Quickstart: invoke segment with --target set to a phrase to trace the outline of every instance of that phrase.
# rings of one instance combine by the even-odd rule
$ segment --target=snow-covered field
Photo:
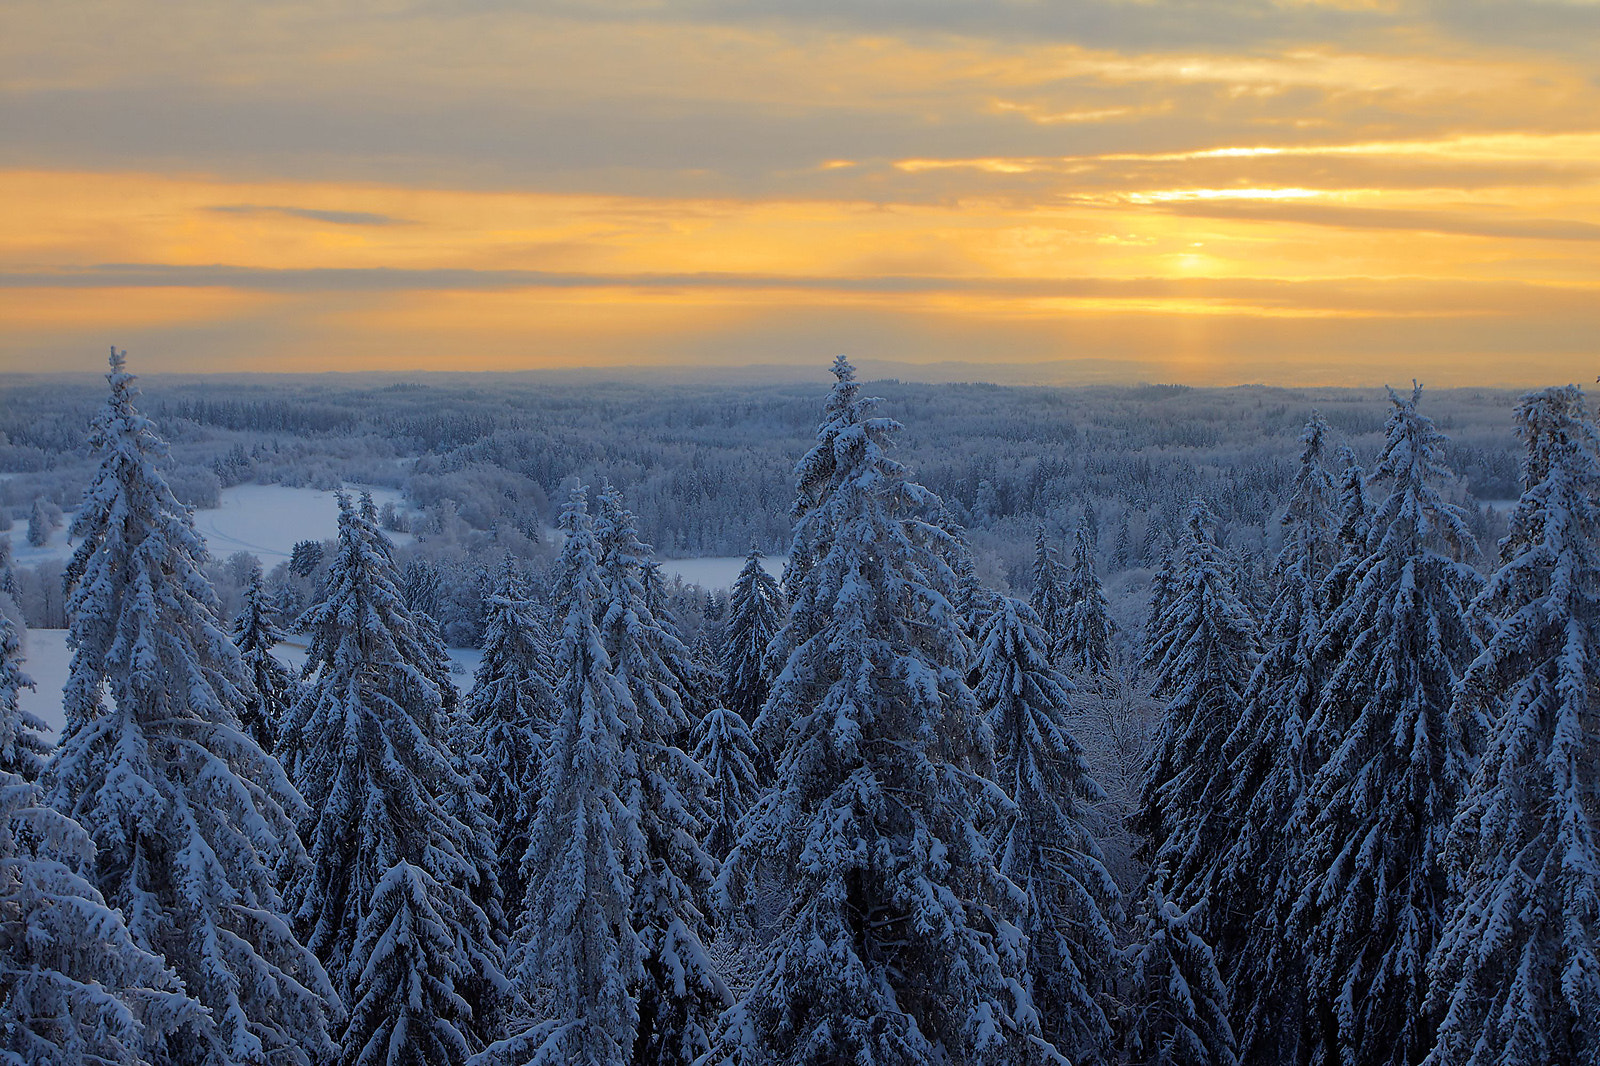
[[[673,559],[657,558],[659,566],[665,577],[682,579],[683,583],[697,585],[709,591],[724,591],[731,589],[744,565],[745,555],[735,556],[713,556]],[[788,560],[787,555],[766,555],[762,561],[763,568],[776,579],[780,579]],[[542,540],[558,551],[564,541],[564,534],[555,526],[541,526]]]
[[[62,690],[68,675],[70,654],[65,641],[66,631],[58,629],[35,629],[22,633],[24,657],[23,671],[37,683],[34,690],[23,689],[20,693],[19,704],[21,709],[38,717],[58,732],[63,723]]]
[[[205,536],[212,557],[220,559],[242,550],[259,556],[267,567],[290,556],[295,542],[330,539],[337,535],[338,504],[334,492],[277,485],[247,484],[223,490],[220,507],[195,513],[196,527]],[[404,495],[392,489],[370,488],[376,506],[391,502],[404,509]],[[409,541],[410,534],[389,533],[390,538],[399,545]]]
[[[25,661],[22,668],[36,683],[35,690],[22,690],[20,704],[23,709],[37,716],[58,732],[64,722],[62,708],[62,690],[68,675],[70,656],[66,643],[66,631],[58,629],[32,629],[24,634]],[[463,692],[471,686],[473,674],[482,658],[481,649],[448,649],[453,669],[452,676],[457,688]],[[305,662],[305,647],[303,643],[284,643],[275,652],[292,669],[298,670]]]
[[[698,585],[708,590],[723,591],[732,587],[745,562],[745,556],[731,556],[682,559],[659,559],[660,568],[666,576],[681,578],[685,583]],[[780,578],[787,561],[787,556],[770,555],[763,558],[762,563],[764,569],[775,578]]]
[[[196,528],[205,538],[212,557],[219,560],[242,550],[258,556],[267,568],[289,557],[294,544],[305,539],[319,540],[330,539],[337,535],[337,499],[332,491],[274,485],[246,484],[222,490],[219,508],[195,511]],[[45,546],[35,547],[28,544],[25,536],[13,536],[13,552],[17,566],[33,566],[49,560],[68,558],[72,549],[65,532],[71,518],[54,532]],[[378,507],[390,502],[404,509],[403,494],[393,489],[370,488]],[[400,545],[410,540],[410,534],[390,533],[390,538]]]

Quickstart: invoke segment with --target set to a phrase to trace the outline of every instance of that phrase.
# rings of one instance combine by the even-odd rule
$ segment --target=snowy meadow
[[[523,375],[135,378],[115,350],[106,381],[0,378],[0,1062],[24,1064],[627,1066],[1114,1064],[1434,1066],[1600,1062],[1600,436],[1583,390],[1024,388],[861,381],[843,356],[825,381],[567,381]]]

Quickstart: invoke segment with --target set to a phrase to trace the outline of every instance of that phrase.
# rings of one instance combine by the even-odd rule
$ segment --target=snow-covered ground
[[[70,654],[65,641],[66,631],[58,629],[35,629],[22,634],[24,656],[23,671],[37,684],[34,690],[22,689],[19,700],[21,709],[38,717],[58,732],[64,721],[62,707],[62,690],[68,676]]]
[[[24,670],[36,683],[35,690],[22,690],[20,702],[22,708],[42,719],[58,732],[64,722],[62,707],[62,691],[68,676],[70,656],[66,643],[66,631],[59,629],[31,629],[24,634]],[[473,674],[482,658],[481,649],[449,649],[452,666],[452,677],[458,689],[464,693],[471,686]],[[305,662],[305,647],[303,643],[284,643],[275,652],[293,670],[298,670]]]
[[[660,568],[667,577],[680,577],[685,583],[698,585],[708,590],[723,591],[731,588],[745,563],[745,556],[707,557],[684,559],[659,559]],[[762,559],[763,568],[775,578],[780,578],[784,567],[787,563],[787,556],[769,555]]]
[[[220,559],[239,551],[255,553],[269,569],[276,562],[288,558],[297,541],[332,539],[337,533],[338,504],[334,492],[276,485],[246,484],[223,490],[220,508],[195,512],[196,527],[205,537],[212,557]],[[373,487],[370,491],[378,508],[391,501],[398,507],[405,507],[401,492]],[[389,533],[391,540],[403,544],[410,540],[410,534]]]
[[[212,557],[219,560],[241,550],[257,555],[267,568],[289,557],[294,544],[305,539],[322,540],[336,537],[338,508],[333,491],[275,485],[245,484],[222,490],[219,508],[195,511],[196,528],[205,538]],[[68,558],[72,548],[65,533],[70,517],[42,548],[28,545],[25,534],[12,536],[15,563],[20,566],[33,566],[45,561]],[[405,509],[403,494],[393,489],[369,488],[378,507],[390,502]],[[410,534],[392,533],[388,535],[398,544],[408,543]]]

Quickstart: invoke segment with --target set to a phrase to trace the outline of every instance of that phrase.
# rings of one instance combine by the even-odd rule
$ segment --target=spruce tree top
[[[1388,482],[1391,492],[1372,514],[1372,527],[1382,531],[1377,549],[1402,546],[1399,537],[1428,550],[1445,553],[1457,559],[1472,555],[1477,548],[1460,508],[1445,501],[1435,486],[1452,475],[1440,456],[1449,439],[1436,429],[1432,420],[1417,410],[1423,386],[1416,382],[1408,399],[1388,390],[1394,408],[1388,419],[1386,448],[1373,472],[1373,480]]]
[[[110,396],[92,422],[89,439],[101,462],[70,530],[80,542],[66,570],[72,668],[64,693],[68,737],[101,714],[105,679],[115,702],[141,707],[185,705],[180,715],[234,723],[248,683],[237,650],[217,622],[219,604],[202,568],[208,556],[188,508],[178,501],[156,466],[170,454],[150,421],[133,407],[139,392],[125,366],[126,353],[111,349]]]
[[[1300,578],[1309,586],[1316,587],[1333,564],[1337,553],[1330,534],[1335,524],[1334,515],[1338,491],[1333,478],[1322,465],[1328,427],[1320,413],[1314,410],[1301,435],[1302,451],[1291,497],[1281,522],[1288,539],[1280,553],[1278,570],[1281,576],[1289,559],[1294,561]]]
[[[438,655],[436,644],[407,608],[395,582],[396,570],[389,541],[341,494],[337,549],[330,568],[324,598],[305,612],[295,628],[310,635],[303,675],[308,678],[331,669],[346,677],[360,676],[379,664],[391,672],[385,683],[400,683],[408,692],[404,707],[429,734],[440,735],[434,718],[443,710],[444,698],[432,669]]]
[[[777,785],[744,820],[739,844],[724,867],[724,887],[750,897],[751,879],[776,874],[788,888],[789,904],[753,988],[724,1018],[711,1063],[943,1061],[1018,1063],[1045,1058],[1035,1007],[1020,976],[1024,938],[1008,918],[1022,903],[1016,887],[997,870],[989,844],[974,824],[1005,802],[985,775],[992,760],[992,737],[965,679],[973,651],[951,598],[957,585],[949,534],[933,522],[938,497],[914,483],[888,453],[896,421],[871,415],[847,361],[840,360],[816,445],[798,465],[795,540],[807,546],[807,560],[793,587],[794,606],[773,648],[784,664],[755,728],[770,750],[781,750]]]

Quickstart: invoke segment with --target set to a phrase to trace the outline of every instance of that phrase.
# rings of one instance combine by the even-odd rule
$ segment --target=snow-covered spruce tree
[[[112,349],[109,400],[93,421],[90,438],[100,462],[70,532],[80,542],[67,569],[70,673],[65,689],[66,729],[45,776],[47,800],[86,829],[96,845],[94,880],[108,903],[123,910],[133,942],[165,959],[192,998],[207,1009],[154,1053],[159,1060],[176,1063],[318,1063],[333,1051],[326,1029],[337,1002],[319,963],[289,930],[272,871],[304,860],[293,822],[306,808],[275,760],[241,730],[240,713],[250,699],[250,681],[237,650],[219,623],[217,599],[203,572],[205,546],[156,467],[167,451],[153,427],[133,406],[138,393],[120,352]]]
[[[438,569],[425,559],[413,558],[405,567],[402,583],[403,597],[407,607],[414,616],[424,614],[436,619],[440,612],[440,605],[442,581]]]
[[[34,547],[42,547],[46,545],[54,528],[49,514],[46,510],[44,501],[41,497],[35,499],[30,514],[27,530],[28,543]]]
[[[450,678],[450,663],[442,635],[440,617],[444,610],[442,580],[438,569],[424,559],[412,559],[394,582],[417,633],[418,648],[415,653],[418,664],[423,664],[441,694],[443,709],[452,726],[456,724],[454,713],[457,693]],[[392,545],[377,523],[370,493],[364,492],[356,514],[363,520],[361,527],[373,541],[373,551],[392,559]]]
[[[528,885],[515,972],[526,999],[545,1008],[537,1023],[491,1046],[473,1063],[512,1066],[628,1066],[633,1062],[639,1019],[635,989],[644,980],[645,945],[635,928],[635,884],[644,872],[648,856],[635,801],[640,774],[637,712],[630,692],[614,673],[597,618],[609,596],[598,569],[598,549],[584,489],[575,490],[559,519],[564,538],[558,561],[554,598],[563,619],[556,661],[560,713],[542,762],[540,795],[522,871]]]
[[[1323,458],[1327,449],[1328,425],[1319,412],[1314,409],[1300,437],[1302,449],[1290,499],[1280,522],[1286,538],[1275,567],[1280,576],[1289,566],[1313,587],[1321,583],[1340,555],[1337,533],[1339,524],[1339,491],[1332,474],[1324,467]],[[1358,478],[1351,490],[1353,500],[1360,497],[1360,482]],[[1353,508],[1365,507],[1364,503],[1352,503]]]
[[[1006,803],[988,778],[993,741],[965,679],[971,648],[950,598],[955,584],[943,532],[930,520],[938,500],[886,454],[898,423],[872,414],[848,361],[841,356],[816,446],[798,464],[795,541],[806,545],[805,562],[794,571],[793,607],[774,645],[784,664],[756,726],[758,740],[780,737],[779,785],[753,808],[722,874],[724,891],[747,906],[772,880],[788,886],[789,901],[745,997],[722,1018],[708,1066],[789,1063],[915,1064],[953,1062],[1014,1063],[1058,1058],[1044,1041],[1025,981],[1026,943],[1016,922],[1026,901],[998,870],[988,843],[975,826]]]
[[[1029,939],[1028,963],[1033,995],[1048,1039],[1078,1066],[1103,1060],[1109,1053],[1113,1034],[1100,998],[1113,987],[1120,960],[1110,922],[1121,919],[1120,892],[1104,864],[1098,844],[1080,820],[1079,804],[1107,798],[1087,766],[1084,751],[1062,723],[1072,684],[1052,667],[1046,637],[1035,612],[1024,602],[1004,596],[980,632],[975,695],[992,723],[996,739],[999,784],[1008,791],[1015,809],[1005,818],[998,848],[1000,871],[1022,889],[1028,902],[1022,927]]]
[[[742,716],[746,722],[753,722],[765,701],[771,681],[766,665],[767,649],[782,624],[785,604],[777,584],[761,565],[762,554],[753,544],[731,591],[728,617],[724,628],[722,664],[726,680],[723,696],[725,706]]]
[[[1032,571],[1033,585],[1029,601],[1031,607],[1043,625],[1053,648],[1059,645],[1065,633],[1068,607],[1066,582],[1054,548],[1049,543],[1044,525],[1040,523],[1036,528],[1035,555]]]
[[[976,574],[976,565],[966,531],[945,502],[941,499],[933,515],[933,523],[947,535],[943,551],[947,564],[955,576],[955,587],[951,602],[965,619],[965,631],[970,639],[975,639],[979,629],[997,605],[997,599],[993,593],[983,587]]]
[[[397,1063],[436,1047],[468,1047],[475,1041],[474,1017],[499,981],[501,961],[489,917],[473,898],[480,878],[475,830],[451,813],[453,795],[467,789],[444,742],[447,721],[433,669],[431,644],[403,602],[387,540],[341,496],[338,541],[323,598],[300,619],[310,641],[302,691],[290,713],[288,729],[295,776],[313,810],[303,829],[313,860],[295,888],[296,916],[309,944],[329,966],[331,979],[352,1010],[377,989],[403,989],[390,969],[367,966],[376,929],[396,917],[373,908],[379,889],[402,862],[418,869],[403,875],[408,887],[421,877],[428,886],[428,908],[414,907],[407,920],[421,922],[436,912],[448,924],[449,952],[406,952],[401,959],[427,967],[410,975],[419,985],[450,985],[455,996],[431,996],[431,1001],[453,1009],[397,1036],[384,1050]],[[353,1015],[342,1048],[347,1062],[365,1046],[371,1034],[361,1016]],[[389,900],[397,907],[413,907],[406,892]]]
[[[471,756],[479,742],[474,722],[463,710],[452,675],[452,666],[437,619],[425,613],[412,612],[415,634],[416,663],[427,673],[439,694],[443,731],[440,739],[456,774],[437,782],[439,797],[447,813],[466,830],[455,839],[462,855],[477,871],[466,880],[470,897],[487,918],[497,944],[503,949],[506,935],[499,857],[496,847],[496,826],[490,817],[487,786]],[[487,1037],[498,1025],[491,1009],[509,987],[496,970],[479,973],[471,970],[469,984],[462,992],[474,1009],[474,1031]],[[356,506],[357,528],[369,541],[372,557],[387,560],[386,571],[397,591],[404,581],[393,561],[393,544],[379,526],[379,512],[369,491],[363,491]],[[399,601],[409,609],[402,590]]]
[[[21,648],[16,628],[8,616],[0,612],[0,771],[15,774],[28,783],[36,781],[42,773],[51,745],[47,737],[50,728],[37,717],[22,710],[20,706],[20,693],[23,688],[34,689],[34,682],[21,669]]]
[[[1124,1038],[1124,1060],[1133,1066],[1236,1066],[1235,1041],[1228,1018],[1228,996],[1212,950],[1200,932],[1203,902],[1184,910],[1162,892],[1159,883],[1169,878],[1152,876],[1137,918],[1135,941],[1126,949],[1129,989]]]
[[[0,537],[0,595],[8,598],[14,608],[18,594],[18,587],[14,570],[12,541],[9,536]]]
[[[1372,505],[1367,495],[1365,473],[1347,446],[1341,446],[1336,460],[1344,466],[1338,482],[1338,523],[1336,559],[1325,578],[1321,590],[1325,615],[1331,615],[1342,602],[1351,584],[1352,576],[1367,557],[1372,518]]]
[[[1147,838],[1140,852],[1163,877],[1162,892],[1188,906],[1204,898],[1204,877],[1231,840],[1230,828],[1218,818],[1225,778],[1224,745],[1241,718],[1243,696],[1256,663],[1259,634],[1234,588],[1231,561],[1211,537],[1215,518],[1204,504],[1194,501],[1176,552],[1167,605],[1146,656],[1158,689],[1167,695],[1166,711],[1145,774],[1139,805],[1130,826]]]
[[[1133,548],[1129,514],[1125,509],[1120,518],[1117,532],[1113,547],[1112,559],[1114,568],[1119,571],[1124,571],[1128,569],[1133,559]]]
[[[666,578],[659,562],[655,560],[651,546],[640,543],[640,579],[644,592],[644,602],[655,624],[667,638],[662,644],[662,657],[675,686],[682,695],[685,714],[680,728],[670,736],[676,746],[687,749],[690,745],[689,734],[702,715],[719,702],[724,686],[720,666],[707,662],[682,636],[682,629],[669,601]],[[630,520],[638,524],[630,513]]]
[[[1452,709],[1452,690],[1479,648],[1467,620],[1467,603],[1482,583],[1477,574],[1458,560],[1474,551],[1460,512],[1442,498],[1434,484],[1447,473],[1439,458],[1445,439],[1417,408],[1420,386],[1405,398],[1392,393],[1386,445],[1373,477],[1389,494],[1372,512],[1367,554],[1351,570],[1347,594],[1327,622],[1319,647],[1338,648],[1308,728],[1328,738],[1329,757],[1305,788],[1305,832],[1289,929],[1306,953],[1307,1039],[1312,1062],[1356,1066],[1400,1066],[1419,1061],[1433,1045],[1433,1019],[1424,1006],[1427,989],[1426,961],[1444,919],[1446,884],[1442,848],[1469,770],[1474,724]]]
[[[92,882],[94,845],[85,830],[65,814],[40,804],[39,788],[7,770],[0,770],[0,1062],[10,1066],[141,1066],[161,1040],[185,1028],[198,1029],[206,1024],[201,1006],[188,996],[161,958],[138,945],[129,934],[121,913],[107,904]]]
[[[760,757],[744,719],[733,711],[718,707],[708,712],[697,725],[693,738],[695,743],[694,757],[711,779],[704,846],[713,859],[719,861],[727,856],[735,841],[737,825],[762,792],[756,768]]]
[[[274,753],[289,705],[293,703],[295,683],[289,671],[271,652],[285,638],[277,624],[274,611],[263,588],[263,577],[260,562],[254,562],[242,604],[233,626],[233,638],[253,685],[253,694],[241,712],[241,720],[246,730],[265,752]]]
[[[993,610],[995,598],[993,593],[983,585],[977,575],[975,561],[970,549],[959,554],[954,562],[957,585],[957,599],[954,604],[966,620],[966,629],[969,636],[975,639],[977,630],[988,612]]]
[[[1274,568],[1276,594],[1269,615],[1268,647],[1245,691],[1242,717],[1222,750],[1227,770],[1216,778],[1218,820],[1230,829],[1232,841],[1196,879],[1212,916],[1208,924],[1229,983],[1241,1060],[1268,1066],[1297,1061],[1302,979],[1300,953],[1283,928],[1293,896],[1293,856],[1297,844],[1292,816],[1313,766],[1306,745],[1306,724],[1314,709],[1320,678],[1315,652],[1322,631],[1323,607],[1318,591],[1336,556],[1335,482],[1321,465],[1328,427],[1315,412],[1300,439],[1303,447],[1291,497],[1282,521],[1284,540]]]
[[[1526,447],[1522,495],[1501,548],[1502,564],[1474,605],[1502,622],[1467,672],[1457,693],[1468,714],[1488,713],[1495,719],[1489,744],[1449,838],[1447,860],[1456,895],[1430,965],[1430,1002],[1445,1009],[1429,1066],[1534,1066],[1541,1063],[1600,1063],[1600,812],[1595,792],[1600,775],[1600,527],[1600,437],[1586,413],[1581,389],[1569,385],[1524,396],[1515,416]]]
[[[707,624],[690,644],[691,653],[709,687],[705,692],[696,694],[696,702],[708,702],[713,706],[720,706],[721,695],[727,690],[726,677],[722,668],[721,625],[707,617]]]
[[[465,1061],[472,1048],[459,1022],[471,1015],[471,1008],[458,992],[470,975],[461,968],[466,961],[454,944],[454,916],[439,908],[441,895],[437,881],[421,868],[403,859],[386,869],[373,894],[350,961],[360,977],[351,989],[355,997],[343,1038],[343,1066],[438,1066]]]
[[[1065,586],[1062,632],[1055,653],[1056,660],[1071,676],[1089,678],[1103,674],[1110,667],[1113,624],[1110,619],[1108,606],[1096,570],[1093,547],[1087,522],[1079,524],[1075,537],[1073,565]]]
[[[1162,642],[1163,620],[1174,595],[1181,556],[1181,545],[1175,544],[1161,554],[1151,577],[1146,614],[1143,630],[1143,653],[1140,666],[1147,669],[1155,664],[1151,651]]]
[[[18,708],[17,690],[32,684],[19,670],[17,634],[8,616],[0,613],[0,1062],[12,1066],[80,1066],[97,1063],[140,1063],[147,1049],[186,1024],[200,1024],[201,1007],[186,995],[161,958],[133,943],[120,912],[108,907],[92,881],[94,845],[82,827],[62,813],[41,805],[37,781],[49,749],[44,724]]]
[[[630,695],[637,716],[624,741],[636,752],[637,778],[624,782],[645,842],[645,865],[634,884],[634,926],[643,950],[644,981],[636,988],[639,1024],[636,1057],[645,1062],[691,1063],[709,1048],[709,1034],[729,995],[702,944],[711,934],[708,917],[710,889],[718,867],[702,845],[706,793],[711,784],[704,769],[674,742],[691,731],[689,683],[692,654],[652,607],[645,582],[651,560],[650,548],[639,541],[635,519],[613,486],[600,493],[594,527],[599,554],[598,569],[605,593],[597,618],[612,669]]]
[[[539,763],[557,713],[553,684],[554,668],[535,603],[513,562],[508,558],[501,570],[489,602],[490,611],[482,659],[464,703],[464,713],[471,726],[470,763],[482,782],[498,860],[498,878],[508,926],[515,929],[526,890],[521,868],[539,790]]]

